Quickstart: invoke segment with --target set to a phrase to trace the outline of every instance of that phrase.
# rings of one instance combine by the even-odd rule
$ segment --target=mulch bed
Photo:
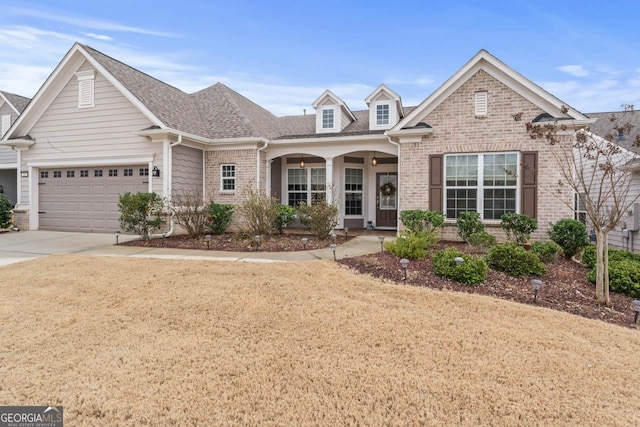
[[[627,327],[634,327],[631,305],[632,298],[616,293],[611,294],[612,307],[601,306],[595,299],[595,286],[586,280],[587,270],[577,262],[561,258],[547,266],[549,272],[540,278],[544,284],[538,295],[536,305]],[[408,266],[406,284],[428,287],[435,289],[479,294],[527,304],[533,304],[533,293],[531,289],[529,277],[514,278],[504,273],[490,270],[486,280],[481,286],[469,286],[439,277],[432,273],[432,262],[428,256],[425,260],[412,260]],[[381,253],[343,259],[338,262],[362,274],[367,274],[380,279],[400,283],[404,283],[402,270],[398,258],[385,251]],[[306,250],[326,248],[332,241],[295,234],[285,234],[267,237],[261,241],[259,250],[271,252],[305,250],[300,238],[307,237]],[[122,245],[149,247],[164,247],[170,248],[207,250],[207,245],[204,239],[193,239],[183,235],[179,235],[164,239],[154,239],[147,241],[135,240]],[[228,233],[221,235],[213,235],[210,244],[210,250],[241,252],[255,251],[256,247],[253,238]],[[464,252],[468,252],[468,247],[465,243],[441,241],[435,250],[453,246]],[[337,237],[337,244],[345,243],[345,236],[341,235]]]
[[[619,294],[611,293],[612,308],[599,305],[595,298],[595,285],[586,280],[587,271],[580,263],[560,257],[556,262],[547,265],[548,273],[538,278],[543,281],[543,286],[538,295],[536,305],[570,313],[587,318],[596,319],[626,327],[638,327],[633,323],[634,317],[631,305],[632,298]],[[490,270],[484,283],[479,286],[464,285],[432,274],[432,260],[428,257],[423,260],[412,260],[407,269],[407,284],[427,287],[440,290],[454,291],[485,295],[526,304],[535,304],[529,277],[514,278],[504,273]],[[388,281],[403,283],[403,272],[398,258],[386,252],[339,260],[339,262],[363,274],[368,274],[374,277]],[[436,250],[454,246],[463,252],[467,252],[467,244],[455,242],[440,242]]]

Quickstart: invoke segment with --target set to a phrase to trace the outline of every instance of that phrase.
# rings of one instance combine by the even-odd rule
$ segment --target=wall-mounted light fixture
[[[155,177],[160,177],[160,171],[158,167],[156,166],[154,166],[152,170],[152,176]]]
[[[23,178],[27,178],[29,175],[28,171],[21,171],[21,175],[19,175]]]

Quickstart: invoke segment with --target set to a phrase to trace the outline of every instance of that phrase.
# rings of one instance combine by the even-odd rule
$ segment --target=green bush
[[[555,242],[549,241],[547,242],[534,242],[531,246],[531,252],[537,255],[540,260],[544,263],[550,263],[555,261],[560,253],[562,253],[562,249]]]
[[[226,232],[232,220],[234,209],[234,205],[228,204],[219,204],[212,202],[206,207],[207,228],[214,234],[222,234]]]
[[[488,268],[487,264],[483,258],[466,255],[454,248],[448,248],[435,253],[432,258],[433,270],[436,275],[448,278],[457,282],[469,285],[479,285],[485,281],[488,273]],[[465,260],[460,265],[456,265],[455,258],[460,257]]]
[[[132,194],[128,192],[120,196],[118,205],[120,212],[120,225],[122,229],[127,232],[133,232],[141,236],[144,240],[148,240],[152,231],[159,230],[162,224],[162,218],[163,200],[157,193],[140,193]]]
[[[480,232],[474,233],[468,236],[467,242],[471,247],[475,253],[486,253],[491,247],[495,246],[496,242],[496,237],[484,231]]]
[[[278,205],[278,210],[275,222],[274,227],[279,234],[282,234],[284,228],[294,222],[296,218],[296,210],[291,206],[283,204]]]
[[[423,231],[421,232],[403,232],[393,241],[384,242],[384,247],[393,255],[400,258],[413,259],[421,259],[425,258],[429,251],[437,244],[438,240],[434,232]]]
[[[203,235],[206,229],[206,213],[204,209],[204,201],[201,195],[198,191],[184,191],[184,192],[173,195],[171,201],[171,209],[175,223],[181,226],[189,235],[193,239]]]
[[[494,246],[489,252],[486,258],[487,263],[492,269],[505,272],[511,276],[518,277],[525,275],[541,275],[546,273],[547,269],[535,253],[527,251],[523,248],[512,243],[505,243]]]
[[[530,238],[530,235],[538,228],[538,224],[537,220],[524,214],[510,213],[506,213],[501,216],[501,226],[507,236],[507,240],[515,243],[520,246],[524,246]]]
[[[320,239],[327,239],[330,237],[331,233],[338,224],[339,218],[339,210],[337,204],[330,204],[325,201],[318,201],[310,205],[303,203],[299,205],[297,211],[301,221],[311,232],[314,235]]]
[[[609,262],[627,260],[636,262],[640,263],[640,254],[633,253],[625,250],[619,250],[608,248],[608,254]],[[582,256],[582,262],[585,267],[589,269],[595,269],[597,260],[596,257],[596,246],[590,246],[584,249]]]
[[[476,212],[463,212],[458,216],[457,221],[458,234],[463,241],[467,242],[470,235],[476,233],[484,232],[484,225],[480,218],[480,214]]]
[[[633,298],[640,298],[640,262],[629,259],[621,259],[617,260],[610,260],[609,265],[609,285],[610,291],[624,294]],[[590,282],[596,283],[596,269],[594,268],[589,273],[587,277]]]
[[[9,228],[12,224],[12,218],[11,211],[13,207],[8,197],[4,194],[0,193],[0,229]]]
[[[426,210],[405,210],[400,212],[400,219],[408,232],[421,231],[434,231],[440,227],[442,227],[444,223],[445,217],[444,213],[439,211]]]
[[[280,203],[274,198],[268,196],[259,190],[253,189],[246,189],[243,194],[243,202],[235,208],[240,218],[239,227],[241,232],[246,235],[253,236],[258,235],[267,236],[272,234],[279,210]]]
[[[562,219],[553,225],[551,230],[549,232],[550,239],[559,245],[568,259],[579,253],[585,247],[589,246],[589,240],[585,225],[579,221],[572,219]]]

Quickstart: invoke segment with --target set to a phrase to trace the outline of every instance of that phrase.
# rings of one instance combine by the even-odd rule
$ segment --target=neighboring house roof
[[[640,111],[634,110],[630,111],[605,112],[597,113],[588,113],[587,116],[591,118],[595,118],[596,122],[591,125],[589,129],[592,133],[604,138],[609,133],[613,139],[612,141],[629,151],[640,155],[640,146],[633,144],[640,135]],[[616,117],[616,122],[618,126],[622,126],[628,123],[632,126],[628,134],[618,135],[616,131],[612,128],[615,124],[609,119]]]
[[[14,110],[17,114],[21,114],[23,110],[24,110],[31,99],[26,97],[3,91],[0,91],[0,95]]]

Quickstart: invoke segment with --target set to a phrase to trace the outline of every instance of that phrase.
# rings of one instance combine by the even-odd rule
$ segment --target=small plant
[[[120,212],[120,225],[123,230],[127,232],[133,232],[141,236],[143,240],[148,240],[152,231],[159,230],[162,224],[162,218],[163,200],[157,193],[143,193],[141,192],[134,194],[128,192],[119,197],[119,201],[118,205]]]
[[[201,194],[197,191],[187,191],[173,195],[171,202],[171,210],[174,217],[174,222],[184,228],[191,238],[195,239],[204,234],[206,227],[206,215],[204,211],[204,201]]]
[[[310,230],[312,234],[322,240],[330,238],[331,233],[338,224],[339,216],[339,210],[337,204],[330,204],[325,201],[315,201],[312,205],[308,205],[305,203],[300,204],[297,210],[301,222]]]
[[[524,246],[530,238],[530,236],[538,227],[538,223],[536,219],[532,218],[527,215],[514,213],[506,213],[501,216],[501,226],[507,236],[507,240],[515,243],[520,246]]]
[[[486,280],[488,272],[488,268],[487,264],[483,258],[467,255],[454,248],[448,248],[437,252],[432,256],[433,271],[436,275],[448,278],[457,282],[469,285],[479,285]],[[464,260],[460,265],[454,261],[458,257]]]
[[[635,298],[640,298],[640,262],[625,258],[616,260],[610,260],[609,265],[609,285],[611,291],[620,293]],[[596,269],[594,268],[588,274],[587,278],[591,283],[596,283]]]
[[[472,249],[474,253],[485,253],[492,247],[496,245],[496,237],[484,231],[480,232],[474,233],[468,236],[467,242]]]
[[[463,241],[467,242],[470,235],[476,233],[484,232],[484,225],[480,218],[480,214],[472,211],[463,212],[458,216],[457,221],[458,235]]]
[[[558,255],[562,253],[562,250],[559,245],[552,241],[546,242],[534,242],[531,246],[531,252],[537,255],[540,260],[544,263],[551,263],[556,260]]]
[[[566,257],[570,258],[579,253],[584,248],[590,245],[585,225],[579,221],[572,219],[562,219],[553,225],[551,230],[549,232],[550,239],[559,245],[562,249]]]
[[[4,194],[0,193],[0,229],[10,228],[12,224],[12,218],[11,211],[13,207],[8,197]]]
[[[283,234],[283,229],[287,226],[294,222],[296,218],[296,212],[295,208],[281,203],[278,207],[278,211],[274,225],[274,229],[275,228],[279,234]]]
[[[232,220],[234,209],[234,205],[228,204],[218,204],[211,202],[206,208],[206,212],[207,228],[214,234],[222,234],[226,232]]]
[[[408,232],[421,231],[434,231],[443,226],[445,219],[445,214],[439,211],[427,210],[405,210],[400,212],[400,219]]]
[[[531,252],[527,251],[523,248],[512,243],[505,243],[494,246],[489,252],[486,258],[487,263],[492,269],[504,272],[512,276],[517,277],[528,275],[542,275],[548,271],[537,255]]]
[[[249,236],[261,235],[262,236],[272,235],[274,226],[279,210],[280,203],[274,198],[267,196],[266,194],[254,189],[247,189],[243,194],[244,200],[236,209],[241,221],[239,221],[239,227],[242,233]]]
[[[429,251],[436,245],[438,240],[434,232],[403,232],[393,241],[384,242],[384,248],[398,258],[415,259],[422,259],[426,257]]]

